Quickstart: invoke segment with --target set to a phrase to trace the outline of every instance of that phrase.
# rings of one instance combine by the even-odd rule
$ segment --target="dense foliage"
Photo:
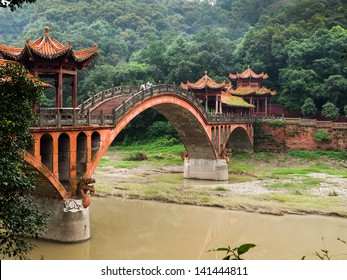
[[[346,57],[347,35],[347,3],[343,0],[149,0],[88,0],[60,1],[41,0],[32,5],[25,5],[14,14],[7,9],[0,9],[0,44],[23,46],[27,37],[33,40],[43,35],[44,26],[50,26],[52,36],[63,43],[70,41],[73,47],[77,49],[89,47],[96,42],[101,51],[100,55],[87,70],[79,72],[79,100],[85,99],[92,94],[116,84],[138,84],[148,81],[179,84],[188,80],[195,81],[202,76],[205,70],[217,81],[228,80],[229,73],[242,72],[249,64],[255,72],[266,72],[269,76],[264,85],[279,92],[273,103],[279,103],[292,112],[300,112],[306,98],[311,98],[320,114],[323,104],[330,102],[338,107],[340,115],[344,114],[343,108],[347,103],[347,61]],[[54,104],[46,99],[45,104]],[[54,98],[54,92],[49,97]]]
[[[27,75],[27,71],[22,66],[14,64],[0,64],[0,176],[0,255],[17,258],[25,258],[26,255],[33,247],[28,237],[35,237],[40,233],[45,230],[46,217],[46,213],[41,212],[34,203],[31,195],[35,187],[33,180],[30,175],[25,173],[25,167],[23,157],[23,152],[32,142],[32,137],[29,130],[29,127],[34,117],[33,108],[33,102],[38,100],[40,87]]]

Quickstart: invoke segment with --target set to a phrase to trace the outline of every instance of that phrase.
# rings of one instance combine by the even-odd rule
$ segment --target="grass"
[[[155,167],[169,165],[174,165],[183,164],[180,156],[180,152],[185,152],[185,147],[181,144],[173,144],[167,139],[163,138],[152,142],[146,143],[134,144],[126,146],[120,145],[110,147],[108,152],[112,153],[117,153],[121,155],[122,161],[127,162],[133,162],[133,167],[137,167],[141,164],[145,162],[150,164]],[[137,157],[134,155],[138,154],[141,153],[147,156],[147,160],[130,160]],[[122,166],[117,168],[123,168]]]
[[[110,167],[117,168],[134,168],[139,166],[141,162],[135,161],[125,161],[123,160],[115,161],[108,158],[102,158],[99,163],[98,168],[107,168],[109,169]]]
[[[289,152],[284,156],[287,158],[295,158],[308,159],[312,160],[317,159],[324,157],[326,157],[330,159],[339,160],[347,160],[347,152],[343,151],[327,151],[323,150],[317,151],[306,151],[298,150],[294,150]]]

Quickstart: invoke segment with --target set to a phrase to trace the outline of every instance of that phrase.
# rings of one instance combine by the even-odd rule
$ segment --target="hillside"
[[[33,4],[27,4],[13,12],[8,9],[0,9],[0,44],[16,46],[23,46],[27,37],[33,40],[43,35],[45,25],[50,26],[52,36],[63,43],[70,41],[74,48],[86,48],[96,43],[102,52],[87,71],[80,73],[79,90],[80,99],[85,99],[94,92],[122,83],[140,83],[148,80],[179,83],[187,80],[196,81],[206,69],[215,80],[227,79],[228,74],[243,71],[249,64],[255,72],[265,72],[270,75],[265,85],[280,92],[276,101],[292,111],[299,111],[306,98],[313,98],[318,110],[328,101],[333,103],[340,109],[340,113],[345,114],[343,109],[347,102],[347,59],[340,59],[347,46],[347,3],[342,0],[217,0],[213,1],[187,0],[76,0],[72,1],[62,0],[53,1],[45,0],[38,0]],[[45,104],[51,103],[49,94]]]

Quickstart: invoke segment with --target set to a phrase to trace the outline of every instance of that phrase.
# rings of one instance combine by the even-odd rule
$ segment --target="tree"
[[[329,102],[326,102],[322,107],[322,115],[332,120],[336,120],[339,116],[339,110],[333,103]]]
[[[344,108],[344,113],[347,118],[347,105],[345,105]]]
[[[303,115],[307,117],[316,114],[317,109],[314,102],[312,98],[308,98],[306,99],[305,99],[304,103],[301,108],[301,111]]]
[[[30,125],[34,119],[33,102],[38,102],[41,86],[24,68],[18,64],[11,62],[0,64],[0,101],[1,105],[0,110],[0,254],[12,258],[24,259],[33,247],[29,237],[36,237],[46,229],[47,213],[40,211],[38,207],[33,201],[33,192],[35,188],[32,176],[25,172],[24,151],[32,142],[32,137],[29,130]]]
[[[25,3],[33,3],[37,1],[35,0],[1,0],[0,3],[0,7],[4,7],[5,8],[7,7],[11,9],[11,11],[12,11],[16,10],[17,6],[19,9]]]

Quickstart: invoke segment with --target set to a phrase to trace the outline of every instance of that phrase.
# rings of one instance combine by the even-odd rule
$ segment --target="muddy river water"
[[[335,259],[347,259],[347,245],[337,241],[338,237],[347,241],[347,219],[343,218],[307,215],[303,216],[294,215],[276,216],[253,213],[249,213],[213,208],[163,203],[151,201],[132,200],[113,197],[98,198],[94,197],[90,207],[91,225],[91,240],[76,244],[63,244],[45,241],[34,241],[37,247],[30,256],[31,260],[40,258],[58,260],[81,259],[103,260],[108,259],[115,260],[119,259],[128,260],[144,259],[148,260],[155,259],[161,260],[182,259],[222,259],[225,253],[206,252],[216,247],[238,246],[244,243],[253,243],[257,245],[244,255],[244,259],[287,259],[298,260],[303,256],[313,254],[317,251],[326,248]],[[307,258],[315,259],[312,255]]]

